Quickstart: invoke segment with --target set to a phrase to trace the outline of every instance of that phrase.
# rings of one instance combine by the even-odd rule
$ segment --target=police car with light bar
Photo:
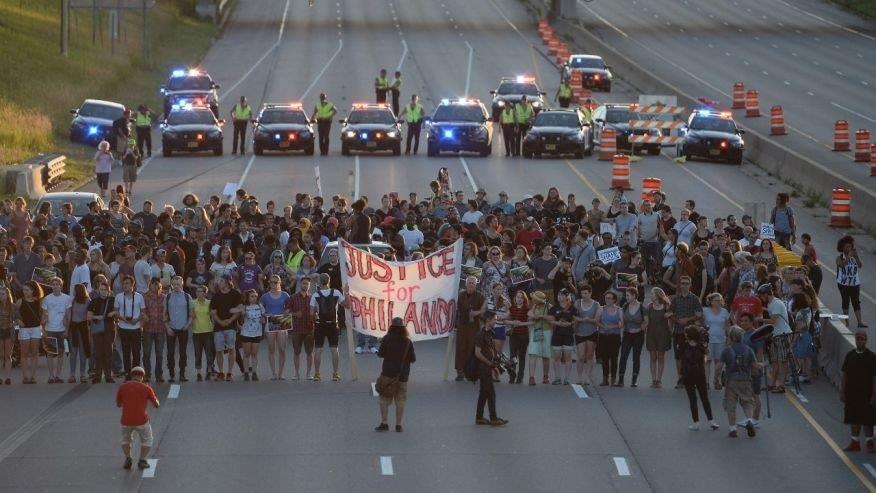
[[[217,120],[212,111],[206,106],[187,106],[174,106],[165,120],[160,125],[162,136],[162,152],[165,157],[171,156],[173,152],[192,152],[211,151],[218,156],[223,154],[223,134],[221,126],[225,123],[224,119]]]
[[[292,104],[265,104],[257,117],[253,122],[253,150],[256,155],[262,155],[265,150],[274,151],[291,151],[296,150],[303,151],[307,155],[314,155],[314,133],[312,125],[300,103]]]
[[[493,123],[483,103],[474,99],[444,99],[437,107],[433,115],[424,119],[427,127],[427,156],[438,156],[442,151],[465,152],[476,152],[482,157],[490,156],[491,152],[493,133]]]
[[[393,155],[401,155],[401,128],[392,110],[387,104],[379,103],[354,103],[348,117],[338,121],[342,125],[341,134],[341,149],[342,155],[350,155],[352,151],[392,151]]]
[[[572,54],[563,68],[563,75],[565,79],[570,79],[572,71],[581,73],[582,87],[611,92],[611,88],[613,77],[609,67],[600,56],[584,54]]]
[[[495,90],[491,90],[492,100],[492,117],[494,121],[499,121],[500,114],[506,105],[518,103],[524,94],[531,104],[535,113],[537,113],[546,106],[543,97],[546,93],[540,90],[533,77],[521,76],[515,77],[503,77],[500,81],[499,85]]]
[[[522,153],[524,158],[539,157],[543,154],[573,154],[577,159],[592,154],[593,146],[590,123],[586,121],[583,115],[579,109],[546,109],[536,116],[530,129],[524,138],[522,145]]]
[[[593,113],[592,117],[594,129],[595,140],[600,144],[604,130],[611,129],[616,132],[616,149],[633,149],[630,140],[631,135],[647,135],[657,137],[663,136],[659,128],[641,128],[631,129],[630,120],[640,120],[639,114],[632,110],[630,104],[605,104],[597,108]],[[660,155],[661,144],[657,143],[648,143],[635,145],[637,150],[644,149],[651,155]]]
[[[699,109],[693,111],[689,117],[686,127],[682,129],[683,140],[678,149],[678,154],[687,158],[700,157],[717,160],[723,160],[733,164],[742,164],[744,141],[741,136],[745,131],[737,127],[730,112],[722,112],[710,109]]]
[[[172,72],[167,82],[159,88],[164,98],[163,110],[165,117],[170,113],[174,105],[178,106],[193,105],[202,106],[207,105],[218,119],[219,115],[217,90],[221,87],[207,73],[196,69],[183,70],[177,69]]]
[[[125,106],[118,103],[94,99],[86,99],[79,108],[71,109],[70,113],[74,115],[71,123],[69,137],[72,142],[80,142],[92,144],[96,144],[103,140],[107,140],[113,143],[112,134],[113,121],[124,116]]]

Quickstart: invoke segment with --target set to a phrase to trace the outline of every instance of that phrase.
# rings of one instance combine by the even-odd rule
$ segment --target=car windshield
[[[390,125],[396,122],[392,112],[385,110],[358,110],[350,113],[348,120],[348,124],[358,124],[365,123]]]
[[[464,105],[445,104],[439,105],[433,117],[433,121],[440,122],[454,121],[473,122],[483,122],[485,119],[480,106],[472,104]]]
[[[212,112],[207,110],[205,111],[173,111],[168,118],[168,125],[174,125],[199,124],[213,125],[216,123]]]
[[[91,103],[85,103],[79,110],[78,115],[86,117],[92,117],[110,120],[114,120],[122,117],[124,110],[120,107]]]
[[[70,203],[73,205],[73,215],[79,217],[86,215],[89,212],[87,204],[95,200],[94,196],[87,196],[83,197],[61,197],[45,199],[41,199],[34,210],[39,210],[41,204],[47,202],[51,204],[51,210],[53,215],[61,214],[63,204]]]
[[[723,118],[698,117],[694,117],[688,127],[692,130],[701,130],[722,132],[731,133],[735,133],[736,129],[735,124],[732,120]]]
[[[569,66],[573,68],[583,68],[604,69],[605,65],[603,60],[599,58],[575,57],[571,59]]]
[[[631,120],[635,119],[633,113],[626,109],[608,109],[606,112],[606,116],[605,121],[609,123],[625,123]]]
[[[212,90],[212,82],[209,76],[203,75],[195,76],[171,77],[166,88],[171,91],[188,90],[200,90],[207,91]]]
[[[573,113],[561,112],[541,112],[535,117],[534,126],[548,126],[571,127],[578,127],[580,123],[577,115]]]
[[[263,124],[288,123],[289,124],[308,124],[307,118],[303,111],[299,110],[272,110],[263,112],[259,121]]]
[[[538,96],[539,92],[538,88],[535,84],[531,83],[504,82],[506,83],[501,83],[497,91],[497,94],[502,95],[513,95],[524,94],[530,96]]]

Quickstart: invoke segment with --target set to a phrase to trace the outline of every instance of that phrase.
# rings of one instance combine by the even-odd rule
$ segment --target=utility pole
[[[68,56],[69,30],[69,0],[61,0],[60,4],[61,8],[60,44],[60,49],[62,56]]]

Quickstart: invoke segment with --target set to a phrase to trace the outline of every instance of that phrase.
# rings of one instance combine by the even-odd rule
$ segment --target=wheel
[[[312,144],[306,148],[305,151],[305,155],[311,156],[314,155],[314,145]]]
[[[349,146],[346,143],[342,143],[341,151],[342,155],[347,156],[351,155],[350,154]]]
[[[395,156],[399,156],[401,153],[401,147],[399,143],[398,145],[394,146],[392,150],[393,155]]]
[[[163,147],[162,151],[162,155],[165,157],[171,157],[172,153],[172,150],[166,147]]]
[[[531,159],[533,156],[533,155],[532,151],[523,150],[522,153],[523,157],[527,159]]]
[[[258,156],[264,155],[263,154],[264,152],[262,148],[258,146],[254,146],[253,149],[254,154]]]
[[[223,155],[223,149],[221,145],[219,145],[219,146],[213,149],[213,153],[215,156],[219,156]]]
[[[428,144],[427,147],[427,156],[429,157],[433,157],[438,156],[439,152],[438,147],[432,144]]]
[[[585,149],[583,154],[586,156],[590,156],[593,154],[594,144],[595,143],[591,142],[590,143]]]
[[[661,152],[661,148],[659,147],[652,147],[654,148],[649,148],[647,149],[648,155],[659,155]]]

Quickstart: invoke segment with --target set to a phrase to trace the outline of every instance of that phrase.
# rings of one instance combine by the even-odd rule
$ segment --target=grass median
[[[876,0],[831,0],[835,3],[849,10],[871,19],[876,18]]]
[[[0,0],[0,148],[0,165],[14,164],[40,152],[60,152],[68,157],[65,178],[79,183],[93,176],[93,147],[69,143],[68,136],[71,117],[69,110],[78,107],[87,97],[115,101],[134,108],[142,103],[160,112],[161,100],[158,88],[173,67],[188,66],[197,62],[207,50],[218,28],[211,21],[200,21],[195,18],[191,0],[159,0],[149,14],[149,64],[144,60],[143,17],[140,10],[120,12],[116,37],[110,33],[111,14],[107,11],[94,13],[91,9],[73,9],[70,16],[69,53],[67,57],[60,55],[60,2],[56,0]]]

